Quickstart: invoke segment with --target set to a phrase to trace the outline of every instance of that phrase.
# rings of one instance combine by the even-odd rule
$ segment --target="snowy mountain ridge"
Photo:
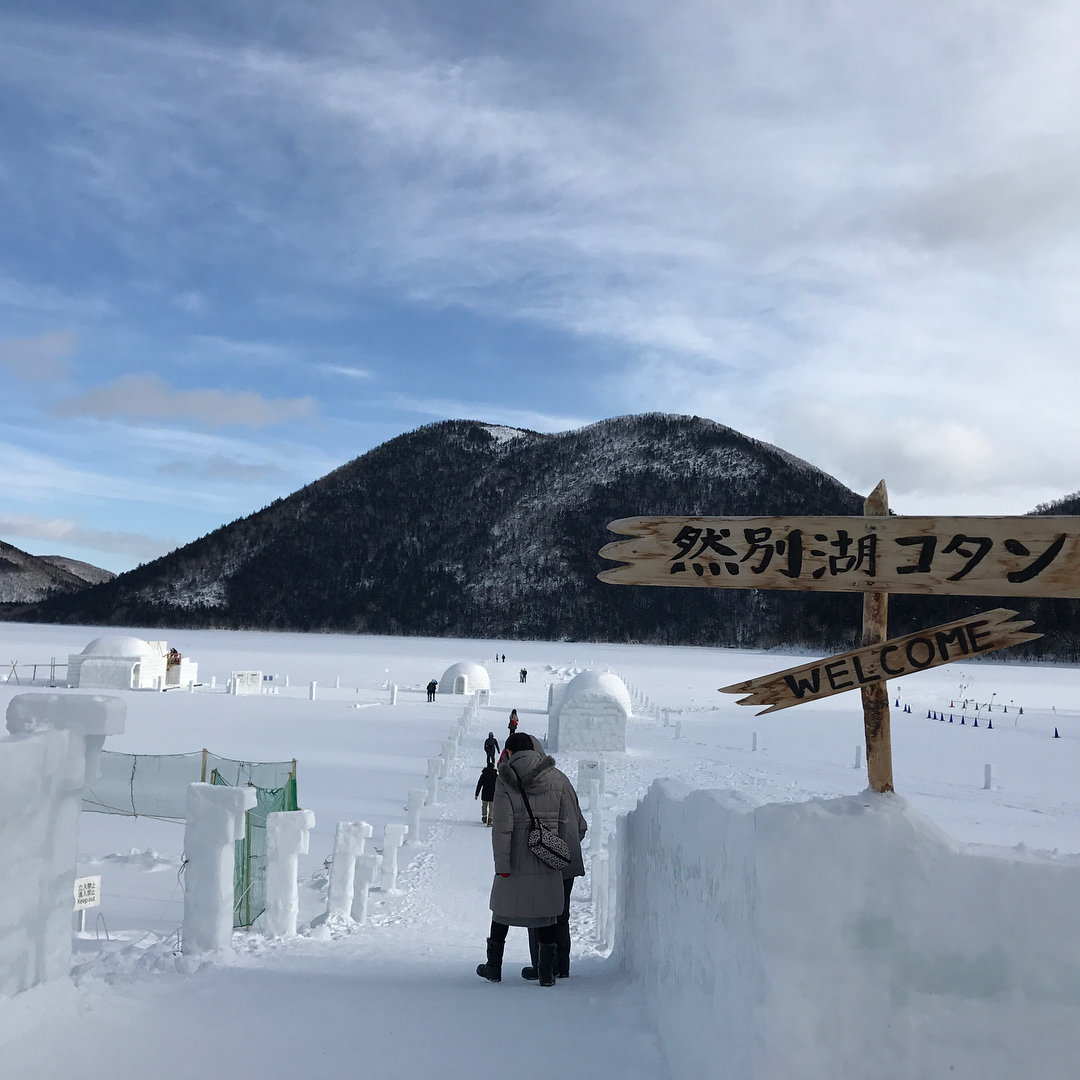
[[[59,593],[77,592],[102,581],[110,580],[116,575],[87,563],[59,556],[35,556],[0,540],[0,603],[11,604],[35,603]]]
[[[552,435],[469,420],[436,422],[390,440],[293,494],[150,563],[77,595],[53,597],[10,613],[9,618],[93,624],[211,627],[557,640],[595,640],[759,647],[827,647],[853,645],[862,607],[858,595],[613,587],[598,582],[609,520],[638,515],[860,514],[863,498],[826,473],[782,450],[707,419],[653,413],[608,420]],[[897,633],[959,618],[989,606],[984,599],[895,596],[890,606],[890,628]],[[1050,635],[1026,655],[1080,655],[1080,618],[1063,600],[1027,604]]]

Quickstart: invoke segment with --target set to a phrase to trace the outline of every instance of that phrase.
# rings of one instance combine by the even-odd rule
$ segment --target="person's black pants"
[[[571,940],[569,922],[570,900],[575,878],[564,878],[564,909],[553,928],[543,928],[556,930],[555,942],[557,947],[557,975],[564,978],[569,976]],[[546,939],[539,937],[540,930],[529,929],[530,954],[533,968],[537,968],[539,943]]]
[[[533,942],[534,934],[538,943],[551,944],[557,944],[558,923],[544,927],[536,928],[529,928],[530,949],[534,949]],[[491,925],[490,936],[494,941],[505,942],[509,929],[508,924],[498,923],[493,920]]]

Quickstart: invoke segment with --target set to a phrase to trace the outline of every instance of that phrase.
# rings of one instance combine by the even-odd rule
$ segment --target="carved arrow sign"
[[[1018,612],[999,608],[973,616],[780,672],[721,688],[721,692],[748,695],[739,701],[739,705],[769,705],[762,713],[775,711],[919,671],[1041,637],[1039,633],[1022,632],[1032,621],[1010,621]]]
[[[632,537],[610,543],[599,552],[604,558],[625,563],[598,574],[601,581],[617,584],[828,591],[1058,597],[1080,597],[1080,516],[1032,516],[1016,517],[644,517],[620,519],[607,525],[610,531]]]

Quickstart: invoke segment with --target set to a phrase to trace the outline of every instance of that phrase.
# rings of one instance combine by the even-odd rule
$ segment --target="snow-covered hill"
[[[575,431],[551,435],[469,421],[437,423],[393,439],[285,499],[121,577],[82,599],[53,600],[22,616],[32,620],[403,633],[769,645],[781,641],[846,640],[858,605],[849,597],[815,601],[811,614],[803,596],[706,595],[611,588],[595,580],[606,564],[597,551],[613,537],[604,526],[614,518],[641,513],[858,512],[862,499],[823,472],[777,448],[705,419],[651,414],[609,420]]]
[[[76,592],[103,581],[108,581],[116,575],[86,563],[57,556],[35,556],[0,540],[0,604],[20,604],[35,603],[53,595]]]

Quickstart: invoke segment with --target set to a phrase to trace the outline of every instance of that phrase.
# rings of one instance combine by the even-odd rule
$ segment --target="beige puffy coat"
[[[500,765],[493,806],[492,842],[495,866],[495,873],[489,905],[497,920],[510,925],[537,925],[536,920],[555,919],[564,907],[563,872],[549,867],[538,859],[527,846],[531,823],[521,795],[523,784],[535,817],[580,853],[580,828],[583,822],[570,786],[565,777],[554,775],[554,760],[537,750],[521,750]]]

